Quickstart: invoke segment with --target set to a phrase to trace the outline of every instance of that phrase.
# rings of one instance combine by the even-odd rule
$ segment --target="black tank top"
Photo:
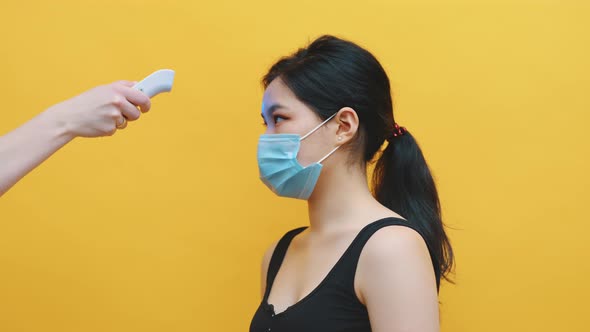
[[[295,229],[285,234],[278,243],[273,253],[268,270],[266,288],[263,299],[254,316],[250,326],[250,332],[370,332],[371,328],[367,309],[357,298],[354,288],[354,279],[359,257],[364,246],[371,236],[380,229],[387,226],[397,225],[409,227],[420,233],[417,229],[402,219],[396,218],[384,218],[369,224],[362,229],[327,275],[313,291],[298,302],[279,314],[275,314],[273,306],[267,302],[275,278],[282,263],[290,243],[295,236],[303,231],[306,227]],[[440,278],[438,272],[436,272],[437,285]]]

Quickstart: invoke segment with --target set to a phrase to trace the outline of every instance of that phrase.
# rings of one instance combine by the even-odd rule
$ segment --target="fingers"
[[[132,88],[137,82],[123,81],[119,81],[119,86],[117,89],[128,101],[136,106],[140,107],[141,112],[146,113],[151,107],[151,102],[149,97],[142,92],[136,89]]]
[[[108,116],[112,119],[109,125],[108,124],[107,132],[111,133],[110,135],[114,134],[115,133],[117,129],[123,129],[127,127],[127,120],[123,113],[122,113],[118,107],[114,107],[116,108],[111,109]]]
[[[113,134],[117,130],[125,129],[128,125],[127,121],[134,121],[140,118],[142,112],[148,112],[151,106],[151,102],[148,96],[133,87],[137,82],[123,80],[113,83],[111,86],[112,92],[114,92],[114,97],[111,103],[114,107],[110,116],[113,120],[112,125],[114,122],[115,128],[108,134]]]
[[[125,117],[122,116],[116,120],[116,124],[115,125],[116,129],[125,129],[127,126],[127,119],[126,121]]]
[[[135,105],[131,104],[128,100],[122,97],[118,96],[113,103],[120,111],[121,113],[127,120],[132,121],[138,120],[141,114],[140,112]]]
[[[140,107],[141,112],[144,113],[149,111],[151,107],[151,101],[149,97],[142,92],[136,89],[130,88],[126,88],[125,91],[125,96],[128,101],[136,106]]]
[[[125,129],[127,126],[127,121],[120,111],[115,108],[112,108],[107,115],[110,121],[105,121],[100,124],[96,125],[95,128],[98,132],[98,135],[88,136],[89,137],[108,136],[112,136],[119,130]]]

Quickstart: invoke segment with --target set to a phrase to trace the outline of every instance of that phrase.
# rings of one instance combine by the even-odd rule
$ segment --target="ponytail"
[[[454,260],[452,247],[444,229],[444,225],[441,218],[440,204],[436,186],[426,161],[418,144],[412,135],[404,128],[403,134],[390,138],[387,146],[377,161],[373,175],[373,185],[375,197],[381,204],[403,216],[411,224],[416,227],[424,238],[429,249],[436,275],[437,287],[439,287],[441,277],[450,282],[448,275],[453,267]]]

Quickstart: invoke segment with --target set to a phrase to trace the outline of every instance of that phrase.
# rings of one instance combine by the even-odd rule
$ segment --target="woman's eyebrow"
[[[264,110],[262,114],[261,112],[261,115],[264,119],[264,114],[268,114],[268,116],[272,116],[272,115],[276,110],[280,109],[284,109],[288,108],[283,105],[279,104],[273,104],[267,108],[265,112]]]

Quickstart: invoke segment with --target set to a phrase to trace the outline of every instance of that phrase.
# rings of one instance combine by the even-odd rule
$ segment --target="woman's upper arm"
[[[265,252],[262,260],[261,269],[261,297],[264,297],[264,295],[266,287],[266,282],[267,274],[271,258],[274,251],[278,242],[278,241],[269,246],[269,247]]]
[[[435,332],[439,331],[438,295],[434,271],[428,249],[423,239],[416,231],[404,226],[390,226],[382,229],[375,233],[367,243],[360,257],[355,283],[360,298],[367,308],[373,332]]]

